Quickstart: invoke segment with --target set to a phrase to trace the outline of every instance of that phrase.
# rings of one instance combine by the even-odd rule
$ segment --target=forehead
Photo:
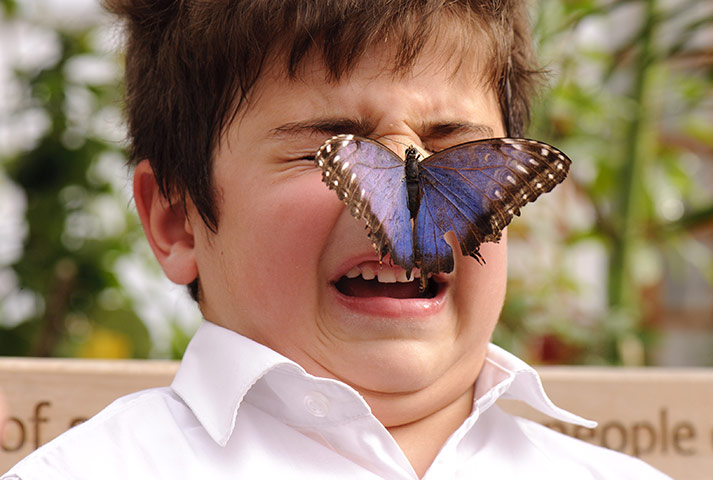
[[[275,66],[261,78],[248,105],[227,136],[239,142],[258,140],[273,142],[285,140],[320,139],[339,133],[351,133],[363,136],[378,135],[398,135],[406,130],[414,133],[424,141],[439,139],[442,149],[451,139],[463,141],[494,136],[494,130],[500,135],[500,114],[494,91],[481,83],[476,60],[444,59],[438,44],[434,42],[434,48],[426,48],[409,70],[395,72],[391,67],[394,53],[388,50],[368,52],[351,72],[338,80],[330,80],[321,59],[315,58],[304,64],[298,77],[289,78],[279,66]],[[310,144],[307,149],[317,148]]]
[[[271,110],[280,109],[297,103],[316,111],[322,109],[357,112],[366,110],[388,97],[388,93],[403,88],[400,94],[396,91],[398,97],[407,98],[421,95],[413,104],[431,105],[437,115],[435,108],[456,95],[465,106],[470,103],[470,97],[481,97],[494,91],[485,79],[482,56],[476,48],[464,53],[451,39],[437,39],[429,42],[408,66],[399,66],[395,63],[399,52],[392,46],[387,45],[367,51],[348,71],[338,78],[333,77],[323,58],[314,53],[305,58],[298,71],[291,76],[279,60],[269,65],[256,83],[241,117],[249,116],[253,118],[266,114],[265,107]],[[420,94],[413,94],[414,87]]]

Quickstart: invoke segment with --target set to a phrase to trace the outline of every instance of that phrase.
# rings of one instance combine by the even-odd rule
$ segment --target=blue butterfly
[[[556,148],[538,141],[516,138],[496,138],[463,143],[423,158],[413,145],[406,148],[405,160],[376,140],[352,135],[338,135],[327,140],[316,153],[315,162],[322,171],[322,179],[348,207],[355,219],[364,219],[380,259],[389,254],[392,262],[410,272],[415,266],[421,270],[421,289],[426,288],[428,273],[451,272],[454,267],[453,251],[443,236],[450,231],[454,232],[463,255],[469,255],[484,264],[479,251],[480,243],[499,241],[503,230],[526,203],[551,190],[566,177],[571,160]]]

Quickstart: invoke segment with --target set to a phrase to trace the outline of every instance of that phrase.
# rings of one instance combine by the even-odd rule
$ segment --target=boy
[[[527,116],[529,95],[536,78],[528,36],[524,2],[500,0],[474,2],[350,0],[141,1],[119,0],[107,3],[128,22],[127,85],[135,200],[149,243],[169,279],[188,285],[206,320],[189,346],[172,387],[137,393],[120,400],[17,465],[5,479],[252,478],[435,478],[660,479],[666,477],[636,460],[584,444],[501,412],[493,403],[500,396],[522,399],[556,418],[588,426],[590,422],[556,408],[546,397],[533,370],[488,342],[502,307],[506,278],[506,240],[480,248],[486,265],[457,255],[455,272],[433,276],[434,288],[427,295],[397,267],[379,263],[363,227],[322,183],[313,159],[318,146],[331,134],[350,133],[378,138],[398,152],[411,143],[431,152],[477,138],[520,134]]]

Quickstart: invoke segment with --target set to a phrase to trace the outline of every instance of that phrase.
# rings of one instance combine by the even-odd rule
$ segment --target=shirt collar
[[[234,428],[237,412],[245,396],[255,383],[269,371],[280,366],[300,369],[296,364],[273,350],[234,332],[209,322],[203,322],[189,344],[171,386],[189,407],[214,441],[223,446],[228,442]]]
[[[339,401],[337,405],[345,405],[344,414],[350,416],[367,414],[371,411],[359,394],[349,386],[335,380],[314,377],[306,372],[298,364],[265,346],[232,331],[205,321],[191,340],[171,387],[191,410],[213,440],[221,446],[226,445],[232,434],[239,409],[248,393],[265,377],[281,377],[285,374],[292,378],[327,386],[344,400],[351,396],[352,402]],[[477,421],[478,415],[490,407],[500,398],[520,400],[547,415],[559,420],[592,428],[596,424],[555,406],[545,393],[538,375],[530,366],[504,350],[491,344],[484,364],[476,383],[473,413],[468,423]],[[280,385],[278,378],[271,385]]]
[[[284,419],[287,424],[298,425],[302,420],[299,414],[303,409],[294,404],[302,392],[308,411],[322,408],[320,394],[308,395],[313,391],[327,391],[332,399],[329,418],[324,418],[322,423],[328,423],[333,417],[350,418],[371,414],[370,408],[356,390],[337,380],[316,377],[306,372],[300,365],[267,347],[235,332],[209,322],[203,322],[189,344],[171,386],[175,393],[184,401],[213,440],[223,447],[227,444],[233,432],[240,407],[251,400],[268,413]],[[321,415],[317,412],[309,418],[318,420]]]
[[[487,357],[477,380],[476,385],[474,404],[474,411],[484,411],[499,399],[505,399],[522,401],[537,410],[555,419],[593,429],[597,424],[593,421],[582,418],[555,405],[547,395],[537,372],[527,364],[512,354],[495,345],[490,344]]]

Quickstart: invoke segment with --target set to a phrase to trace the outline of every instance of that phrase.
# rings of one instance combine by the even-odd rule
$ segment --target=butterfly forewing
[[[338,135],[326,141],[316,154],[315,161],[322,170],[322,179],[349,208],[352,215],[357,219],[364,219],[369,230],[369,237],[382,258],[388,252],[393,262],[409,271],[414,267],[413,236],[409,212],[407,207],[408,199],[403,161],[386,147],[370,139],[348,135]]]
[[[428,157],[421,162],[420,184],[422,197],[415,229],[416,240],[415,257],[421,260],[422,273],[453,270],[452,252],[444,247],[443,237],[447,231],[454,231],[463,254],[472,256],[480,261],[479,246],[482,242],[498,241],[503,230],[526,203],[533,201],[541,194],[549,191],[564,179],[569,168],[570,160],[558,150],[546,144],[530,140],[505,138],[501,139],[491,139],[461,144]]]

